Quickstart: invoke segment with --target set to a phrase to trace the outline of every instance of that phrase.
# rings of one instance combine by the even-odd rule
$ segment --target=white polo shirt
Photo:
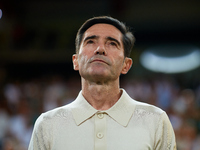
[[[122,89],[123,93],[117,103],[109,109],[105,111],[99,111],[92,107],[82,95],[81,91],[76,99],[76,100],[69,104],[44,113],[38,118],[35,124],[29,147],[29,150],[176,150],[176,145],[174,132],[167,115],[164,111],[157,107],[147,104],[135,101]]]

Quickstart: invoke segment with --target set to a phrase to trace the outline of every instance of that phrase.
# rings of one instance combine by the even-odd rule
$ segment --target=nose
[[[107,55],[107,53],[105,47],[103,45],[99,45],[95,51],[93,52],[97,55]]]

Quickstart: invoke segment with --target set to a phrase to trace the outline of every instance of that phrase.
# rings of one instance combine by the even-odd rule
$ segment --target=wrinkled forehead
[[[118,42],[122,42],[122,36],[123,36],[120,30],[118,29],[114,26],[110,24],[100,23],[99,24],[95,24],[88,28],[85,32],[83,36],[83,39],[87,38],[86,37],[95,35],[96,36],[107,37],[111,37],[116,39],[120,41]]]

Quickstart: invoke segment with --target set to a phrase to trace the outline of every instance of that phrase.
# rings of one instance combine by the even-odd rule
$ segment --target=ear
[[[126,57],[124,61],[123,67],[121,73],[122,74],[126,74],[130,69],[132,65],[132,59],[127,57]]]
[[[78,58],[78,54],[74,54],[72,57],[73,64],[74,70],[77,70],[75,71],[79,70]]]

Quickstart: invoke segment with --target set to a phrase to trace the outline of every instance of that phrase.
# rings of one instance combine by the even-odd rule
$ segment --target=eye
[[[112,40],[109,44],[113,46],[117,46],[118,45],[114,42]]]
[[[94,41],[93,40],[89,40],[85,43],[90,44],[94,43]]]

